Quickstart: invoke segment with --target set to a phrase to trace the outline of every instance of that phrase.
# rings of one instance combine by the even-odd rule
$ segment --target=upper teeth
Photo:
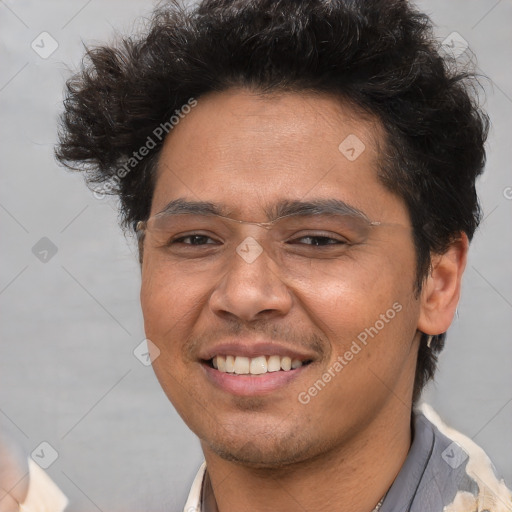
[[[287,356],[281,357],[277,355],[267,356],[259,356],[252,358],[241,356],[231,356],[233,355],[222,356],[218,355],[212,359],[212,363],[215,368],[224,373],[247,374],[257,375],[269,372],[275,372],[281,370],[288,371],[302,366],[303,362],[297,359],[292,359]]]

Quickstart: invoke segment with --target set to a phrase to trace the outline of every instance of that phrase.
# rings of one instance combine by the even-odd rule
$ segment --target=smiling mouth
[[[202,362],[208,366],[221,372],[236,375],[263,375],[276,372],[288,372],[310,364],[312,360],[305,360],[293,359],[288,356],[271,355],[269,356],[263,355],[250,358],[251,357],[228,355],[218,355],[210,359]]]

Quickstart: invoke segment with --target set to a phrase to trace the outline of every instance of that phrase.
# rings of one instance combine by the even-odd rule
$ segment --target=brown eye
[[[335,239],[330,237],[322,236],[316,236],[308,235],[295,240],[307,240],[311,242],[306,244],[307,245],[317,246],[340,245],[346,244],[346,241]]]
[[[206,240],[212,240],[214,244],[218,243],[212,239],[212,238],[202,234],[192,234],[172,240],[169,243],[170,245],[179,243],[183,243],[185,245],[199,246],[204,245],[213,245],[210,243],[206,243]],[[190,240],[192,242],[186,242],[186,240]]]
[[[296,236],[300,233],[296,233],[292,239],[288,243],[315,247],[338,246],[349,244],[349,240],[345,237],[339,234],[326,231],[307,232],[302,232],[302,236]]]

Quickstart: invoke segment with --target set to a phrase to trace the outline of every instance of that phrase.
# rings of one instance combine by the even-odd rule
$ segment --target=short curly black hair
[[[420,292],[431,265],[431,253],[442,254],[464,231],[470,240],[482,217],[474,185],[485,164],[485,143],[490,123],[479,105],[475,86],[480,84],[469,59],[462,66],[435,40],[431,20],[404,0],[205,0],[190,8],[170,0],[156,9],[144,32],[134,37],[121,37],[113,44],[87,49],[80,71],[68,80],[56,156],[68,168],[85,172],[88,183],[120,196],[121,225],[126,229],[149,217],[155,172],[164,137],[154,137],[155,131],[170,133],[172,115],[178,119],[183,106],[209,92],[241,87],[262,93],[314,91],[334,95],[379,119],[386,134],[378,174],[383,184],[404,200],[410,214],[417,257],[416,293]],[[435,336],[429,350],[424,333],[420,344],[413,395],[413,404],[435,372],[438,352],[443,349],[446,333]],[[143,159],[137,152],[147,144],[151,137],[153,144]]]

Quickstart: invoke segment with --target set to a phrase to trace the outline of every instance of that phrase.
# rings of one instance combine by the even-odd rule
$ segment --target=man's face
[[[417,325],[420,307],[414,295],[415,255],[408,213],[402,201],[378,182],[376,140],[383,141],[377,124],[369,123],[331,97],[292,93],[262,97],[239,89],[201,97],[196,107],[173,129],[162,150],[150,215],[160,213],[171,200],[202,201],[223,205],[237,221],[267,222],[267,209],[282,200],[305,201],[333,199],[347,203],[381,225],[370,225],[348,216],[339,229],[329,216],[296,218],[301,232],[287,234],[280,244],[265,227],[210,218],[196,225],[188,223],[179,236],[198,232],[200,239],[182,239],[181,246],[158,245],[148,231],[144,240],[141,299],[146,335],[161,351],[153,363],[160,384],[186,423],[202,439],[203,448],[227,459],[267,467],[303,460],[333,449],[362,432],[382,410],[392,414],[409,414],[418,344]],[[214,367],[213,356],[239,356],[235,366],[243,373],[247,358],[257,358],[253,368],[264,368],[263,361],[287,365],[286,356],[304,363],[297,368],[253,375],[228,373]],[[310,237],[348,235],[348,243],[329,247],[315,245]],[[252,262],[234,249],[238,247],[247,250],[264,249]],[[248,237],[261,242],[256,246],[237,245]],[[238,241],[226,253],[227,240]],[[296,252],[286,253],[292,239]]]

